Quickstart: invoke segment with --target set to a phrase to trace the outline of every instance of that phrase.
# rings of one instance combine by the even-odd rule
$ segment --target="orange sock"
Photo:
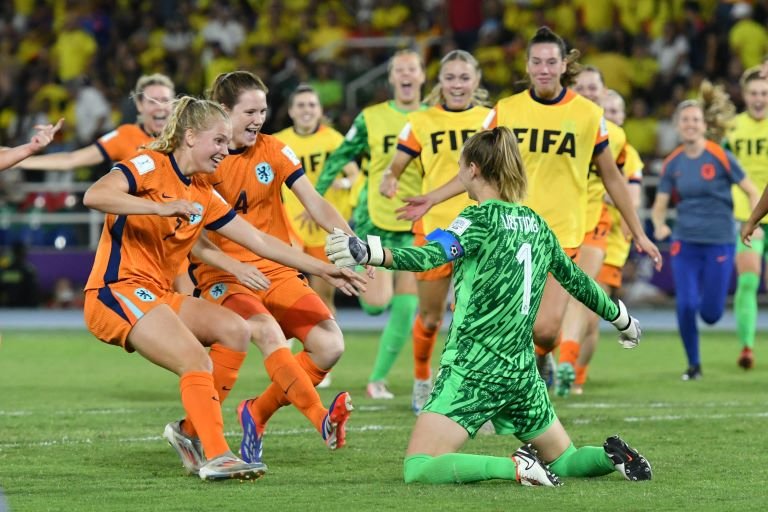
[[[247,353],[235,351],[219,344],[215,344],[211,346],[209,355],[213,363],[213,372],[214,386],[218,394],[221,404],[226,399],[238,377],[239,370],[243,363]],[[187,416],[181,425],[183,431],[188,435],[194,437],[196,434],[193,423]]]
[[[587,378],[588,370],[588,366],[583,366],[576,364],[575,367],[575,373],[576,375],[574,383],[577,385],[582,385],[586,382]]]
[[[414,375],[415,379],[426,380],[430,378],[431,374],[431,357],[437,338],[440,324],[433,330],[428,330],[424,325],[420,316],[417,313],[413,327],[414,357]]]
[[[560,349],[559,362],[562,363],[566,362],[571,364],[571,365],[575,366],[577,361],[580,349],[580,345],[577,341],[571,340],[564,340],[560,345]]]
[[[188,417],[194,425],[203,446],[206,458],[210,459],[220,455],[230,450],[224,436],[223,420],[220,403],[214,387],[213,376],[206,372],[188,372],[181,376],[180,381],[181,400]]]
[[[314,362],[306,351],[301,351],[294,356],[301,367],[309,377],[313,385],[316,386],[321,382],[330,371],[330,369],[327,370],[319,368]]]
[[[282,406],[292,403],[300,412],[306,416],[320,432],[322,423],[327,411],[323,406],[311,379],[288,348],[282,348],[275,351],[264,360],[265,367],[272,382],[262,395],[250,403],[250,410],[258,430],[263,431],[269,418]]]

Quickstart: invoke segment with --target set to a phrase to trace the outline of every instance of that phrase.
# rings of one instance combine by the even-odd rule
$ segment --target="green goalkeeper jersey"
[[[529,378],[535,369],[532,335],[534,322],[541,300],[548,273],[552,274],[568,292],[604,319],[613,320],[618,316],[618,308],[595,282],[580,270],[563,251],[555,236],[543,219],[528,207],[496,200],[488,200],[479,205],[466,207],[446,230],[437,229],[427,236],[428,244],[424,246],[392,249],[394,270],[424,271],[453,260],[454,266],[453,277],[456,299],[455,312],[441,360],[441,365],[456,365],[470,370],[479,378],[501,382],[510,379]]]

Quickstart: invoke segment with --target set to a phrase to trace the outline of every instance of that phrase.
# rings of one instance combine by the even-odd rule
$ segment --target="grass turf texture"
[[[654,481],[637,484],[627,482],[617,473],[599,479],[567,479],[560,489],[524,488],[500,480],[470,485],[403,485],[402,458],[415,417],[410,411],[411,357],[407,348],[390,376],[390,387],[397,397],[391,401],[375,401],[365,398],[364,385],[376,350],[375,334],[348,332],[346,353],[333,374],[333,387],[320,393],[326,404],[339,390],[350,390],[356,408],[350,421],[347,447],[334,453],[326,449],[319,435],[294,408],[284,408],[272,418],[265,437],[264,461],[270,466],[266,477],[250,484],[233,481],[209,483],[184,475],[180,461],[161,436],[164,424],[182,415],[177,378],[141,358],[101,344],[84,331],[6,331],[0,349],[0,483],[11,511],[74,510],[306,510],[506,510],[519,507],[549,510],[764,510],[766,470],[768,359],[763,360],[758,346],[756,369],[746,373],[735,365],[738,348],[733,334],[705,334],[702,341],[704,380],[684,383],[679,378],[685,367],[681,344],[675,335],[647,333],[638,349],[626,352],[616,345],[613,336],[604,335],[584,396],[553,400],[559,416],[577,445],[602,443],[607,436],[618,432],[653,463]],[[253,346],[237,384],[224,406],[225,427],[230,444],[236,452],[241,436],[234,409],[240,400],[264,390],[266,379],[259,353]],[[513,452],[520,444],[512,437],[480,436],[463,447],[465,452],[504,456]]]

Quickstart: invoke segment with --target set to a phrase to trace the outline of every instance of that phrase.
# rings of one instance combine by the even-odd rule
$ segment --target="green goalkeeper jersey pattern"
[[[393,269],[423,271],[451,261],[455,262],[453,278],[456,297],[456,306],[446,345],[441,358],[441,366],[457,365],[470,370],[479,378],[502,382],[512,379],[528,378],[535,369],[532,335],[534,322],[541,300],[548,273],[552,273],[567,291],[604,319],[613,320],[618,314],[618,308],[594,281],[581,271],[563,251],[555,236],[543,219],[528,207],[491,199],[479,205],[466,207],[446,230],[437,230],[428,236],[427,246],[392,249]]]

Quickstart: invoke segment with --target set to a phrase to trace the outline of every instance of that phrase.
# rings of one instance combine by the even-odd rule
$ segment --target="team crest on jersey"
[[[274,172],[270,164],[266,162],[261,162],[255,166],[255,173],[257,178],[259,182],[266,185],[270,184],[274,178]]]
[[[156,297],[151,292],[144,288],[137,288],[134,292],[137,298],[143,302],[152,302],[156,300]]]
[[[217,283],[213,286],[212,286],[209,292],[210,296],[215,300],[217,300],[224,295],[227,289],[226,285],[222,283]]]
[[[190,225],[194,225],[198,223],[202,220],[203,216],[203,206],[199,203],[195,202],[194,204],[195,208],[201,213],[197,214],[191,214],[189,217],[189,223]]]

